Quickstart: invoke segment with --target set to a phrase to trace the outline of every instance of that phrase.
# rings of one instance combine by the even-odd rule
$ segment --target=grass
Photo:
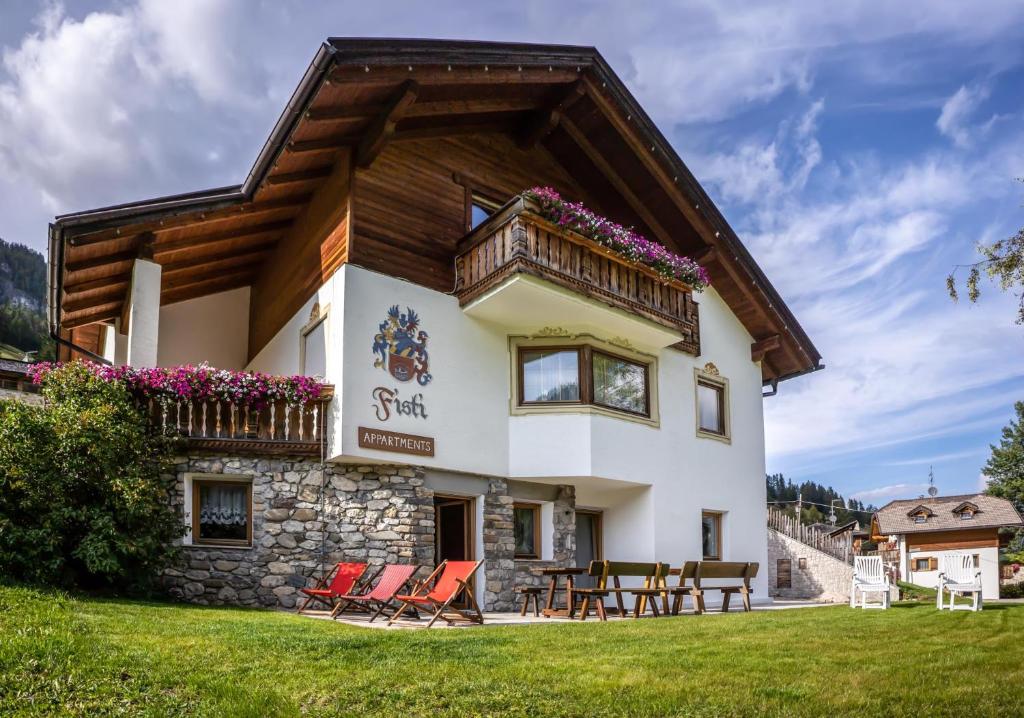
[[[856,611],[844,606],[602,623],[533,625],[430,631],[379,631],[298,617],[288,613],[69,596],[55,592],[0,586],[0,716],[64,715],[245,716],[447,715],[568,716],[591,715],[1024,715],[1024,605],[990,605],[980,614],[939,612],[927,603],[896,604],[890,611]]]

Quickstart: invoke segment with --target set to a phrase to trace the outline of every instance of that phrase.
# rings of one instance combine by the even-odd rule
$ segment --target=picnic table
[[[549,585],[545,607],[541,614],[546,617],[573,617],[575,607],[573,593],[574,577],[586,574],[588,569],[576,567],[547,567],[536,570],[539,575],[549,577]],[[563,589],[565,593],[565,607],[556,606],[556,593]],[[564,586],[560,589],[558,585],[560,579],[564,579]]]

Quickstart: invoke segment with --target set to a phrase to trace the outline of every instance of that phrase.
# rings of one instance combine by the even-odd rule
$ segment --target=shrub
[[[1000,598],[1024,598],[1024,583],[1019,583],[1015,584],[1004,584],[1000,586]]]
[[[104,381],[80,364],[69,364],[49,372],[41,384],[46,403],[40,406],[14,401],[0,401],[0,574],[18,580],[71,587],[145,589],[174,557],[171,542],[186,531],[169,501],[168,487],[160,477],[168,466],[172,449],[170,440],[151,430],[143,412],[122,383]]]

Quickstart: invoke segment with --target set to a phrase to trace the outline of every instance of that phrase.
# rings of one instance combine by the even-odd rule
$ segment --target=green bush
[[[169,488],[160,476],[167,468],[172,449],[169,440],[150,428],[144,414],[120,383],[100,380],[82,366],[73,363],[50,372],[41,384],[45,405],[31,405],[17,401],[0,401],[0,575],[23,581],[61,586],[139,591],[150,587],[160,570],[174,558],[170,541],[183,535],[186,529],[169,503]]]
[[[1019,583],[1015,584],[1004,584],[1000,586],[1000,598],[1024,598],[1024,583]]]

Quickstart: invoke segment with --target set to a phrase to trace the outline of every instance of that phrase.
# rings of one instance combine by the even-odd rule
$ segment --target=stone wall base
[[[768,564],[769,596],[793,599],[816,599],[834,602],[848,602],[853,572],[852,566],[833,557],[772,529],[768,529]],[[791,571],[791,588],[778,587],[778,563],[780,559],[790,561]],[[800,567],[800,559],[804,559],[804,568]]]

